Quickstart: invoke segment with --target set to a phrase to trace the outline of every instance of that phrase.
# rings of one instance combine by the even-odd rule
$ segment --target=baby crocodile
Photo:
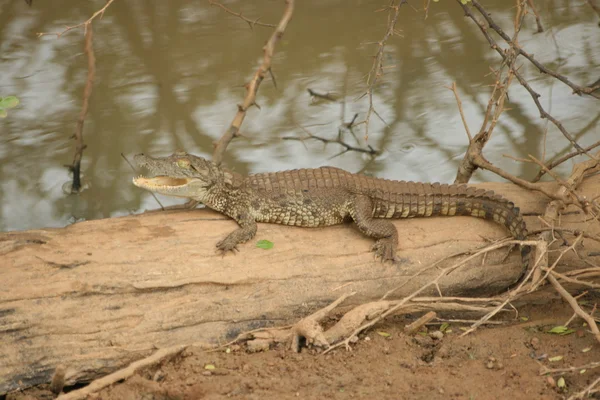
[[[217,248],[224,252],[236,250],[238,244],[246,242],[255,236],[258,222],[274,223],[306,227],[320,227],[338,224],[351,219],[365,235],[377,239],[372,249],[382,260],[395,260],[398,238],[397,230],[389,219],[400,218],[465,215],[492,220],[506,227],[515,239],[524,240],[527,235],[525,222],[513,203],[494,192],[463,185],[398,181],[374,178],[360,174],[354,174],[338,168],[324,167],[313,169],[300,169],[243,176],[221,167],[206,159],[182,152],[177,152],[170,156],[154,158],[143,154],[136,155],[134,159],[140,167],[146,167],[155,177],[135,177],[132,182],[137,186],[161,194],[193,199],[234,219],[241,226],[217,243]],[[529,247],[523,246],[522,251],[524,271],[527,267]]]

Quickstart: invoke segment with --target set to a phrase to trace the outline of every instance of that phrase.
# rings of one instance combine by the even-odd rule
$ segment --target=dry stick
[[[277,26],[273,24],[263,23],[258,22],[260,19],[260,17],[254,20],[249,19],[243,16],[241,12],[237,13],[218,2],[211,0],[208,1],[211,6],[215,6],[219,7],[228,13],[237,17],[243,20],[248,23],[251,29],[256,25],[266,27],[270,27],[274,28]]]
[[[566,77],[554,71],[549,69],[535,59],[534,56],[525,51],[504,32],[499,25],[497,25],[490,15],[477,0],[473,0],[472,3],[475,8],[481,13],[490,27],[509,45],[513,48],[515,52],[527,58],[540,72],[551,76],[561,81],[573,89],[573,92],[579,95],[584,94],[592,95],[590,88],[582,87],[573,83]]]
[[[132,376],[140,369],[146,367],[156,364],[167,358],[175,356],[185,350],[189,346],[183,345],[178,345],[172,347],[161,349],[157,351],[149,357],[134,362],[125,368],[93,381],[88,385],[82,388],[57,397],[57,400],[79,400],[86,399],[89,395],[99,391],[106,387]]]
[[[264,55],[262,63],[256,71],[251,81],[246,85],[247,93],[242,105],[238,105],[238,110],[229,127],[216,144],[213,154],[212,161],[217,164],[221,163],[226,149],[228,145],[235,137],[239,136],[240,128],[245,118],[248,109],[256,104],[256,96],[261,83],[266,75],[271,69],[271,65],[276,43],[280,40],[284,33],[286,28],[292,17],[294,8],[294,0],[286,0],[286,7],[282,17],[277,27],[263,48]]]
[[[546,242],[534,241],[536,246],[542,249],[540,256],[535,261],[534,266],[529,271],[527,275],[515,289],[511,291],[505,296],[505,300],[496,307],[490,312],[472,325],[469,329],[462,333],[461,337],[466,335],[476,330],[480,326],[485,323],[505,307],[510,302],[516,299],[517,297],[525,292],[525,286],[534,275],[534,274],[541,264],[547,261],[546,255],[547,251]]]
[[[369,107],[364,121],[363,121],[358,124],[365,124],[365,140],[368,140],[369,134],[369,124],[372,113],[376,115],[385,123],[376,111],[373,105],[373,93],[375,86],[379,79],[383,74],[383,66],[384,48],[387,40],[393,35],[398,33],[395,29],[401,5],[407,1],[405,0],[400,0],[399,5],[393,5],[394,1],[386,8],[393,11],[389,20],[386,32],[383,38],[377,43],[378,49],[374,59],[372,67],[367,76],[367,83],[368,87],[366,92],[362,97],[367,94],[369,101]]]
[[[51,34],[59,37],[69,31],[83,26],[86,29],[96,17],[100,16],[101,19],[105,11],[111,4],[115,0],[108,0],[103,8],[97,11],[86,21],[82,23],[72,26],[66,26],[66,29],[61,32],[57,32],[51,33],[41,32],[37,33],[37,36],[40,37]]]
[[[600,331],[593,317],[592,317],[581,308],[575,299],[571,295],[558,281],[551,273],[547,278],[560,295],[566,300],[578,316],[585,320],[597,341],[600,342]]]
[[[459,262],[452,265],[441,270],[437,277],[422,286],[398,302],[392,307],[382,314],[357,328],[344,340],[337,343],[325,350],[322,354],[325,354],[344,344],[347,349],[350,349],[349,343],[351,339],[359,333],[379,322],[389,315],[395,312],[404,306],[425,290],[432,286],[438,286],[441,279],[449,273],[461,267],[470,260],[478,256],[501,247],[512,244],[517,244],[533,246],[537,246],[540,244],[535,241],[528,241],[508,240],[488,246],[483,249],[464,259]]]
[[[578,279],[570,278],[569,276],[559,273],[553,270],[550,274],[562,280],[567,282],[584,286],[591,288],[600,289],[600,284],[596,284],[591,282],[582,281]],[[574,272],[576,271],[572,271],[570,272]]]
[[[459,169],[455,183],[467,183],[476,167],[488,170],[524,188],[541,192],[550,198],[564,200],[563,198],[559,198],[551,191],[539,185],[529,182],[510,174],[488,162],[481,154],[483,147],[489,138],[490,131],[485,129],[487,124],[492,107],[495,102],[495,93],[498,89],[497,84],[495,87],[489,102],[485,118],[480,131],[475,138],[471,138],[471,136],[463,114],[462,103],[453,83],[454,92],[467,134],[470,140],[470,144],[464,159]],[[494,119],[502,111],[501,108],[496,111]]]
[[[562,368],[550,369],[544,366],[543,365],[539,374],[540,376],[548,374],[561,374],[565,372],[573,373],[581,371],[583,369],[594,369],[600,367],[600,361],[596,361],[591,363],[579,366]]]
[[[584,151],[577,150],[555,160],[549,163],[546,167],[549,171],[555,168],[559,165],[568,160],[579,155],[583,154],[584,152],[588,152],[600,146],[600,141],[599,141],[583,149]],[[538,182],[542,176],[546,173],[547,170],[541,169],[536,176],[531,182]]]
[[[507,98],[507,93],[512,81],[515,70],[514,65],[516,61],[517,55],[512,49],[509,49],[503,59],[503,64],[501,69],[494,72],[496,76],[496,82],[487,106],[485,115],[478,134],[472,139],[468,133],[469,139],[469,145],[466,153],[461,162],[454,183],[468,183],[476,169],[479,167],[475,161],[476,158],[481,159],[483,164],[489,164],[482,155],[483,148],[490,138],[497,123],[501,115],[504,111],[504,103]],[[517,41],[526,12],[524,10],[524,0],[517,0],[517,12],[515,16],[515,33],[512,40]],[[502,80],[502,68],[507,67],[506,76]],[[454,96],[460,101],[457,91]]]
[[[569,397],[568,400],[573,400],[580,399],[589,398],[589,395],[598,391],[598,390],[593,388],[599,384],[600,384],[600,377],[598,377],[598,378],[585,388],[584,390]]]
[[[568,184],[559,176],[552,171],[547,168],[542,162],[531,155],[529,155],[530,159],[544,170],[556,181],[562,186],[566,188],[569,193],[577,200],[577,205],[581,208],[585,210],[589,205],[586,199],[581,196]]]
[[[473,139],[472,136],[465,118],[462,106],[462,101],[461,101],[457,91],[456,83],[454,82],[453,82],[451,87],[447,88],[450,90],[454,93],[457,104],[459,109],[459,113],[461,117],[466,133],[470,143]]]
[[[543,281],[547,279],[547,278],[553,271],[557,266],[559,262],[568,251],[574,250],[575,246],[578,244],[582,237],[583,236],[578,236],[576,240],[569,246],[561,251],[558,257],[550,267],[544,268],[540,268],[545,271],[544,276],[536,282],[534,282],[532,286],[529,290],[529,292],[535,291]]]
[[[89,104],[95,73],[95,59],[92,40],[93,36],[92,24],[86,21],[85,30],[85,53],[87,54],[88,70],[87,79],[84,91],[82,108],[79,115],[74,136],[76,143],[76,149],[72,165],[69,167],[73,175],[73,179],[71,189],[71,193],[78,193],[81,188],[81,181],[80,174],[81,160],[84,150],[87,146],[83,140],[83,129],[86,116],[88,112]]]
[[[430,311],[419,318],[410,324],[405,326],[404,333],[410,336],[415,334],[425,325],[430,322],[437,317],[436,311]]]
[[[425,0],[425,4],[424,9],[425,13],[424,20],[427,20],[428,16],[429,9],[430,5],[430,0]]]

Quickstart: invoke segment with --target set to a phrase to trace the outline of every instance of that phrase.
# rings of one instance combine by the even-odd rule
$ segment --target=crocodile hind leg
[[[384,261],[395,261],[396,250],[398,245],[398,234],[396,229],[391,221],[383,219],[376,219],[372,217],[372,213],[373,207],[371,199],[365,195],[357,195],[349,213],[361,232],[370,237],[377,239],[372,248],[376,255]]]

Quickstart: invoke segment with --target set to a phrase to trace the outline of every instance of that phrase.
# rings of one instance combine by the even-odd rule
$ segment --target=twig
[[[508,44],[513,48],[516,53],[523,56],[531,62],[540,72],[551,76],[561,81],[573,89],[573,92],[579,95],[584,94],[592,95],[592,91],[588,88],[577,85],[571,82],[568,78],[549,69],[542,64],[535,60],[533,56],[524,50],[502,30],[500,26],[495,23],[491,16],[477,0],[472,0],[473,5],[483,16],[490,27]]]
[[[546,268],[542,267],[541,269],[545,272],[544,276],[540,278],[537,282],[535,282],[529,290],[529,292],[535,291],[544,280],[551,274],[565,254],[570,251],[575,249],[576,245],[578,244],[582,237],[583,236],[578,236],[576,240],[574,240],[572,244],[566,248],[562,250],[552,265]]]
[[[588,152],[600,146],[600,141],[599,141],[583,149],[583,151],[577,150],[555,160],[549,163],[546,167],[549,171],[555,168],[559,165],[568,160],[579,155],[583,154],[584,152]],[[546,173],[546,169],[541,169],[531,182],[538,182],[542,176]]]
[[[92,39],[93,35],[92,24],[86,25],[85,36],[85,52],[87,55],[88,70],[86,84],[84,90],[82,108],[79,115],[74,136],[76,143],[76,149],[72,165],[69,167],[73,175],[73,179],[71,187],[71,193],[78,193],[82,188],[80,175],[81,161],[84,149],[88,146],[84,144],[83,137],[83,129],[86,116],[88,112],[89,105],[89,101],[92,91],[93,83],[95,75],[95,58]]]
[[[247,94],[242,104],[238,106],[238,110],[229,127],[216,144],[213,154],[212,161],[217,164],[221,163],[226,149],[231,140],[239,135],[240,128],[245,118],[247,111],[251,106],[256,105],[256,96],[261,83],[268,72],[270,71],[276,43],[280,40],[284,33],[286,28],[292,17],[294,8],[295,0],[285,0],[286,6],[282,17],[277,27],[263,48],[264,53],[262,63],[256,71],[252,79],[246,86]]]
[[[106,9],[112,4],[114,0],[108,0],[103,8],[97,11],[86,21],[76,25],[72,26],[66,26],[65,30],[61,32],[55,32],[51,33],[41,32],[37,33],[37,36],[40,37],[47,35],[56,35],[58,39],[61,36],[67,32],[72,30],[83,26],[86,31],[93,20],[98,16],[102,17]]]
[[[516,288],[506,294],[504,301],[497,306],[490,312],[475,323],[467,330],[460,335],[465,336],[474,331],[480,326],[489,320],[501,310],[509,303],[514,300],[520,295],[525,292],[526,285],[540,267],[547,262],[547,243],[542,241],[543,242],[534,242],[537,248],[541,249],[540,254],[535,261],[534,265]]]
[[[473,139],[472,136],[465,118],[462,106],[462,102],[457,91],[456,83],[454,82],[453,82],[451,87],[447,88],[450,90],[454,93],[457,104],[458,105],[459,113],[461,117],[466,133],[470,143]]]
[[[243,20],[248,23],[252,30],[255,25],[266,27],[271,27],[273,28],[277,26],[273,24],[271,24],[258,22],[260,19],[260,17],[254,20],[252,20],[243,16],[241,12],[237,13],[218,2],[211,0],[208,1],[211,6],[215,6],[219,7],[228,13],[237,17]]]
[[[405,326],[404,331],[406,335],[412,336],[425,325],[430,322],[437,317],[436,312],[430,311],[419,318],[415,321],[410,324]]]
[[[541,119],[547,119],[554,124],[576,149],[593,158],[589,153],[582,148],[573,138],[571,134],[567,131],[561,123],[545,111],[539,100],[540,95],[534,91],[520,73],[514,69],[514,75],[522,86],[527,90],[539,111]],[[463,8],[465,15],[472,19],[479,28],[488,41],[491,47],[501,56],[503,60],[508,61],[508,56],[496,42],[489,33],[487,28],[478,20],[467,6],[462,4],[460,0],[457,0],[458,4]],[[525,56],[529,56],[532,62],[533,58],[527,53],[527,55],[521,50],[519,46],[513,43],[508,36],[497,25],[490,16],[476,0],[471,1],[484,17],[488,23],[504,40],[508,40],[512,50],[520,54]],[[543,70],[541,71],[553,75],[540,64]]]
[[[373,103],[373,94],[376,84],[384,73],[383,68],[383,64],[384,50],[386,42],[391,36],[398,33],[395,28],[398,19],[400,8],[407,0],[400,0],[399,5],[394,5],[395,0],[392,0],[389,6],[379,11],[381,11],[386,9],[390,11],[388,18],[388,24],[386,32],[383,38],[377,43],[378,47],[377,53],[375,54],[373,63],[371,69],[367,75],[367,92],[362,97],[367,94],[369,101],[369,107],[364,121],[362,121],[358,124],[365,124],[365,140],[367,140],[369,136],[369,124],[372,113],[376,115],[385,123],[383,120],[375,110]]]
[[[542,368],[539,374],[540,376],[548,374],[561,374],[565,372],[573,373],[578,372],[584,369],[588,370],[598,368],[600,367],[600,361],[594,362],[579,366],[562,368],[550,369],[544,366]]]
[[[600,377],[599,377],[595,380],[582,391],[579,392],[569,397],[568,400],[572,400],[588,398],[589,395],[594,392],[598,391],[594,389],[599,383],[600,385]]]
[[[481,165],[491,165],[483,156],[483,148],[490,138],[497,123],[501,115],[505,111],[504,103],[507,98],[507,93],[516,71],[514,67],[516,61],[517,55],[512,49],[508,49],[503,55],[503,65],[501,69],[497,71],[493,71],[496,77],[496,81],[488,103],[482,124],[478,133],[473,139],[468,131],[469,141],[469,145],[464,157],[459,166],[455,180],[455,183],[468,183],[476,169],[482,167],[476,163],[478,159]],[[524,0],[517,0],[518,7],[515,17],[515,31],[513,39],[516,43],[522,25],[525,14],[524,10],[525,6]],[[506,75],[502,80],[502,70],[505,66],[507,70]],[[492,40],[487,31],[483,31],[488,38],[488,40]],[[461,100],[457,96],[457,102]],[[464,9],[466,7],[461,3]]]
[[[394,306],[375,318],[355,329],[346,339],[335,344],[330,347],[322,353],[325,354],[340,346],[344,345],[348,349],[350,348],[349,344],[351,339],[358,334],[374,325],[386,317],[396,312],[401,308],[405,306],[421,293],[432,286],[437,287],[439,292],[439,281],[450,273],[460,268],[469,261],[474,258],[493,250],[512,244],[520,244],[526,246],[538,246],[539,242],[534,241],[507,240],[498,242],[484,248],[470,256],[441,270],[435,278],[418,288],[409,295],[398,301]],[[531,274],[531,270],[523,282],[522,280],[520,287],[522,286]]]
[[[560,295],[566,300],[578,316],[585,320],[594,336],[599,343],[600,341],[600,331],[594,319],[580,307],[576,300],[571,295],[558,281],[551,273],[547,278]]]
[[[92,382],[88,385],[80,389],[75,390],[57,397],[57,400],[79,400],[86,399],[90,394],[95,393],[110,385],[133,376],[139,369],[153,365],[167,358],[176,356],[186,349],[189,346],[183,345],[178,345],[168,348],[160,349],[150,356],[132,363],[125,368],[105,376]]]

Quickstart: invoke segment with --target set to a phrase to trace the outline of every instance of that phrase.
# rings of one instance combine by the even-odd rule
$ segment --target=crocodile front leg
[[[349,213],[361,232],[370,237],[377,239],[372,248],[376,255],[384,261],[395,261],[396,251],[398,244],[398,235],[397,230],[391,221],[383,219],[378,219],[372,218],[372,212],[373,208],[372,201],[368,196],[362,195],[357,195]]]
[[[247,212],[237,213],[230,216],[237,222],[240,227],[229,234],[222,240],[218,242],[216,246],[218,250],[222,251],[224,254],[230,251],[238,250],[237,245],[248,241],[254,237],[257,231],[257,224],[251,215]]]

